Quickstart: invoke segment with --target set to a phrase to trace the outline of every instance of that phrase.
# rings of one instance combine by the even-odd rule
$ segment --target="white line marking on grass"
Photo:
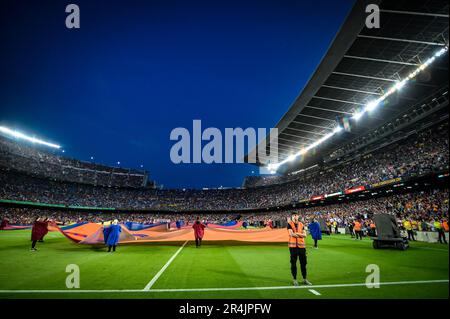
[[[322,295],[317,291],[313,289],[309,289],[310,292],[317,296],[318,296]]]
[[[0,290],[0,293],[129,293],[127,292],[136,293],[172,292],[201,292],[224,291],[240,291],[263,290],[272,290],[295,289],[307,289],[311,290],[314,288],[331,288],[354,287],[362,287],[366,286],[366,283],[352,283],[348,284],[335,284],[323,285],[301,286],[283,286],[261,287],[241,287],[219,288],[192,288],[170,289],[153,289],[149,290],[135,289],[125,289],[93,290],[82,290],[78,289],[56,290]],[[433,280],[411,281],[387,282],[381,282],[380,285],[406,285],[423,284],[444,283],[448,283],[449,279],[444,279],[442,280]]]
[[[175,253],[161,269],[151,280],[145,287],[143,290],[146,291],[150,290],[151,288],[154,284],[169,266],[181,251],[185,246],[188,242],[187,240]]]

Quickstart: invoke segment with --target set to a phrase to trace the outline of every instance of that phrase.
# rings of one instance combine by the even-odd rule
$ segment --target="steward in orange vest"
[[[445,232],[449,232],[449,228],[448,223],[446,220],[443,220],[442,224],[442,228],[443,228]]]
[[[445,236],[445,232],[448,231],[448,225],[446,221],[445,220],[441,220],[440,223],[439,228],[437,228],[438,234],[438,239],[439,243],[443,244],[447,244],[447,241]]]
[[[298,214],[293,214],[291,220],[289,220],[287,228],[288,232],[288,245],[290,253],[291,273],[293,278],[293,282],[294,286],[298,286],[297,275],[297,259],[299,259],[301,271],[303,279],[303,284],[308,285],[312,285],[307,279],[307,272],[306,267],[307,263],[306,250],[306,243],[305,245],[306,233],[303,223],[298,220]]]
[[[362,226],[361,221],[360,223],[357,219],[354,223],[354,230],[356,238],[355,237],[356,241],[358,238],[358,236],[361,241],[362,239],[362,229],[361,231]]]

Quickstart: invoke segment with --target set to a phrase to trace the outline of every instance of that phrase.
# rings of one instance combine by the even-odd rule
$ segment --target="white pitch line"
[[[252,287],[240,287],[218,288],[192,288],[170,289],[153,289],[149,290],[135,289],[121,289],[113,290],[115,289],[103,290],[82,290],[78,289],[56,290],[0,290],[0,293],[129,293],[127,292],[136,293],[172,292],[201,292],[224,291],[235,291],[268,290],[298,289],[307,289],[311,290],[314,288],[331,288],[354,287],[361,287],[366,286],[366,283],[352,283],[350,284],[336,284],[322,285],[300,286],[286,286]],[[444,283],[448,283],[449,279],[444,279],[442,280],[433,280],[411,281],[387,282],[380,282],[379,285],[404,285],[423,284]]]
[[[145,287],[143,290],[146,291],[150,290],[151,288],[154,284],[169,266],[181,251],[185,246],[188,242],[188,239],[175,253],[161,269],[151,280]]]
[[[317,291],[313,289],[309,289],[310,292],[317,296],[318,296],[322,295]]]

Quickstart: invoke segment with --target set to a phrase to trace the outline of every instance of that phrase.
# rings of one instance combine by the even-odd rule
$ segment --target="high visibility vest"
[[[442,227],[446,233],[447,232],[449,231],[448,222],[446,221],[445,220],[442,224]]]
[[[372,229],[376,228],[375,224],[373,223],[371,223],[370,225],[370,229],[371,227]]]
[[[288,230],[289,236],[288,246],[291,248],[297,248],[295,247],[304,248],[306,247],[305,242],[305,238],[297,238],[293,236],[291,236],[289,232]],[[289,224],[290,225],[293,232],[295,233],[299,233],[303,232],[304,226],[301,222],[298,222],[297,227],[296,227],[294,222],[290,221]]]
[[[408,230],[412,230],[412,227],[410,222],[408,221],[404,221],[403,224],[405,229]]]
[[[441,229],[441,223],[437,221],[435,221],[434,224],[435,229]]]
[[[354,230],[356,231],[360,231],[361,229],[361,223],[359,222],[354,222]]]

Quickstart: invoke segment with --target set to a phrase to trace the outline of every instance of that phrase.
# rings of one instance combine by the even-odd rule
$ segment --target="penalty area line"
[[[184,243],[174,254],[160,270],[151,280],[144,288],[143,291],[147,291],[151,289],[151,288],[159,278],[169,266],[181,251],[185,246],[188,242],[188,240],[184,242]]]
[[[78,289],[56,290],[0,290],[0,293],[145,293],[168,292],[191,292],[236,291],[268,290],[300,289],[308,289],[309,291],[320,288],[332,288],[355,287],[362,287],[366,286],[366,283],[350,283],[348,284],[336,284],[322,285],[300,286],[286,286],[252,287],[209,288],[192,288],[170,289],[153,289],[149,290],[135,289],[125,289],[93,290],[82,290]],[[400,285],[431,284],[436,283],[449,283],[449,279],[444,279],[442,280],[433,280],[411,281],[387,282],[380,282],[379,286]]]

